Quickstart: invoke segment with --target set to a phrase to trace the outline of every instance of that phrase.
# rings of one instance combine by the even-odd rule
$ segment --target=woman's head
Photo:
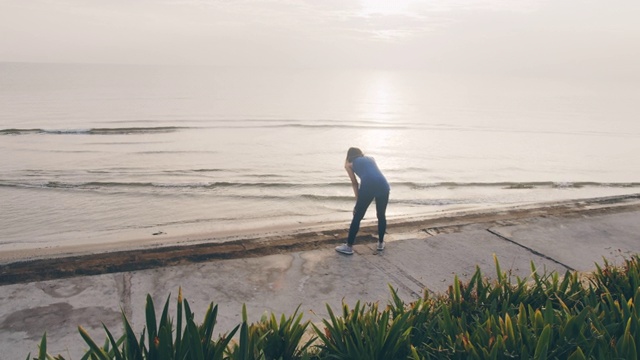
[[[364,156],[363,152],[358,148],[354,147],[350,147],[347,153],[346,161],[350,163],[351,162],[356,158]]]

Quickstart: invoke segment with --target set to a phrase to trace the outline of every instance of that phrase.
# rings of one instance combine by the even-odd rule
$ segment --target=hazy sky
[[[566,73],[639,79],[640,68],[640,1],[635,0],[337,0],[34,0],[0,0],[0,61],[163,64],[197,64],[231,66],[425,68],[430,70],[487,72],[500,71],[540,74]]]

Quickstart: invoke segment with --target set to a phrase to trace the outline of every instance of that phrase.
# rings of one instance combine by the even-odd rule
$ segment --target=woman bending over
[[[353,218],[350,226],[347,243],[336,247],[335,250],[341,253],[349,255],[353,254],[352,248],[362,220],[371,202],[375,199],[378,223],[378,244],[377,248],[380,252],[385,247],[384,238],[386,227],[386,209],[389,198],[390,187],[386,179],[378,167],[373,157],[365,156],[359,148],[352,147],[348,150],[345,164],[345,168],[349,176],[356,199],[356,203],[353,212]],[[360,180],[360,185],[358,182],[358,177]]]

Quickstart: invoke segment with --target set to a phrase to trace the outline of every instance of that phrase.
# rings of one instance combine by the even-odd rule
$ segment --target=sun
[[[361,0],[360,4],[362,8],[362,12],[366,15],[395,15],[400,14],[407,13],[409,6],[415,0]]]

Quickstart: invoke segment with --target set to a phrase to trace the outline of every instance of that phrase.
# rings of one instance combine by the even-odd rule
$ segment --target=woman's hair
[[[354,147],[350,147],[347,153],[346,160],[346,161],[350,163],[356,158],[364,156],[363,152],[358,148]]]

